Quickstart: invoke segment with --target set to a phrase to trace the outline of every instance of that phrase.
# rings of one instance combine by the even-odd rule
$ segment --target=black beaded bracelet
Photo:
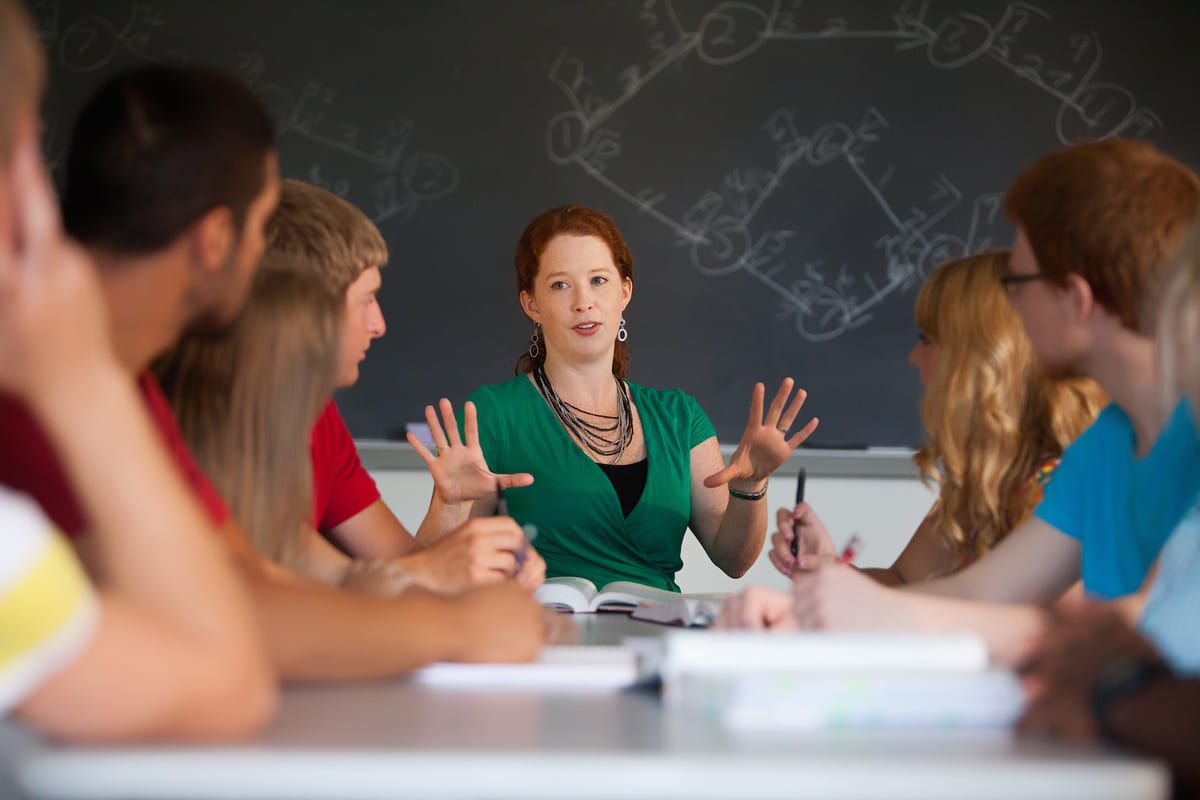
[[[750,501],[755,501],[763,499],[766,496],[767,490],[765,486],[760,490],[756,492],[744,492],[736,489],[729,485],[728,490],[730,495],[735,498]]]

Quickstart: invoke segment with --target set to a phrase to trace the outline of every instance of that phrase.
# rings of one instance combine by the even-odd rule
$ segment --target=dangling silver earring
[[[528,351],[530,358],[535,359],[538,357],[541,351],[539,344],[540,338],[539,334],[540,330],[540,324],[535,322],[535,327],[532,335],[531,336]]]
[[[629,334],[626,326],[626,322],[624,318],[622,318],[619,324],[619,328],[617,336],[617,340],[620,342],[625,342],[628,338]]]

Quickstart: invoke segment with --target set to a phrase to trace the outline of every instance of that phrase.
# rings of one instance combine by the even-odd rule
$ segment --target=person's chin
[[[349,388],[353,386],[357,381],[359,377],[359,370],[357,366],[353,366],[348,369],[343,371],[340,375],[335,385],[335,390]]]

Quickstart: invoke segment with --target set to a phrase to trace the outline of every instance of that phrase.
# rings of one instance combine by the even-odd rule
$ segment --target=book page
[[[589,580],[579,577],[557,577],[546,580],[534,593],[535,600],[543,605],[579,613],[595,610],[592,601],[597,593],[595,585]]]

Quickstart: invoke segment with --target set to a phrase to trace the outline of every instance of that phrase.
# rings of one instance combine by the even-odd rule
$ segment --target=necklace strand
[[[617,416],[612,416],[586,411],[566,402],[558,396],[543,368],[539,367],[533,371],[534,382],[539,391],[564,426],[588,450],[601,458],[611,458],[611,463],[617,463],[632,440],[633,434],[632,413],[628,390],[623,382],[614,375],[619,403]],[[612,426],[604,426],[591,422],[580,415],[615,421]],[[616,436],[610,437],[606,435],[615,432]]]

